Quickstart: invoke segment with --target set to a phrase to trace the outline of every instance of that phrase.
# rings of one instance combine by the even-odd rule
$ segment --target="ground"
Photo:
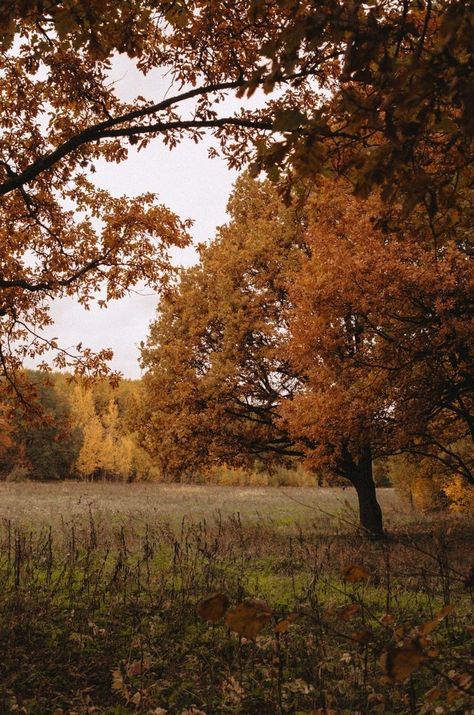
[[[84,519],[90,508],[96,516],[104,517],[108,523],[127,523],[129,518],[142,522],[166,521],[175,524],[183,519],[196,521],[213,518],[220,514],[224,518],[239,513],[246,522],[253,523],[264,520],[279,528],[310,524],[321,530],[341,528],[345,520],[357,523],[357,502],[354,490],[350,488],[256,487],[235,487],[144,483],[126,484],[122,483],[40,482],[24,482],[14,483],[0,482],[0,519],[10,519],[16,524],[41,527],[47,524],[62,524],[66,521]],[[394,489],[380,489],[378,495],[388,527],[418,521],[421,517],[398,497]],[[429,514],[423,520],[430,520]]]
[[[0,483],[0,712],[33,715],[151,713],[158,715],[270,714],[393,713],[464,713],[474,706],[470,698],[472,630],[472,526],[467,519],[440,514],[418,515],[389,488],[379,493],[390,538],[373,542],[358,531],[354,495],[350,489],[252,488],[146,484]],[[219,593],[209,612],[202,602]]]

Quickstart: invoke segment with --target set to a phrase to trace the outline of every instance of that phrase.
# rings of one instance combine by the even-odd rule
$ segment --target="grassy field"
[[[471,695],[473,579],[471,571],[473,534],[468,520],[438,515],[420,518],[387,489],[379,492],[391,537],[383,541],[369,540],[358,531],[352,490],[213,487],[165,485],[1,483],[0,498],[0,712],[38,715],[150,713],[154,715],[275,714],[322,715],[365,713],[467,713],[474,707]],[[206,606],[205,598],[221,595]]]
[[[160,522],[179,525],[184,517],[187,521],[212,520],[239,514],[245,523],[265,522],[278,528],[303,526],[332,531],[347,527],[346,521],[357,523],[357,501],[354,489],[286,487],[236,487],[141,483],[132,484],[63,482],[58,483],[25,482],[13,483],[0,482],[0,519],[11,520],[14,524],[40,528],[47,524],[56,526],[89,520],[89,512],[106,524],[140,524]],[[419,520],[420,516],[399,498],[393,489],[379,489],[379,497],[388,529]]]

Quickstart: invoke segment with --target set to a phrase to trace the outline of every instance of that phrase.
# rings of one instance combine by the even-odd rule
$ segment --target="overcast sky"
[[[237,174],[229,170],[223,159],[208,159],[207,152],[210,140],[197,144],[187,140],[171,151],[157,139],[139,153],[131,150],[129,159],[121,164],[101,162],[94,177],[95,182],[117,195],[133,195],[148,191],[157,193],[160,201],[183,218],[192,218],[194,222],[191,233],[196,244],[214,237],[216,227],[226,221],[225,207]],[[52,304],[51,314],[56,323],[48,332],[49,336],[56,336],[63,347],[74,346],[80,342],[96,350],[106,347],[113,348],[114,356],[111,366],[131,378],[140,377],[138,344],[147,336],[149,323],[155,315],[158,298],[148,288],[119,301],[111,302],[107,309],[91,308],[88,312],[71,299],[56,301]],[[123,100],[132,100],[137,94],[156,100],[163,98],[169,87],[169,79],[150,74],[146,78],[138,72],[127,58],[118,58],[113,67],[112,78],[116,83],[116,91]],[[181,265],[190,265],[196,260],[193,248],[174,251],[174,260]]]

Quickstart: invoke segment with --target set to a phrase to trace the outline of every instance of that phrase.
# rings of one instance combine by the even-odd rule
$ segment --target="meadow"
[[[358,530],[354,495],[350,489],[207,487],[194,485],[0,482],[0,712],[38,715],[150,713],[157,715],[269,714],[464,713],[472,711],[472,652],[473,618],[472,525],[466,517],[440,514],[419,515],[388,488],[379,491],[389,537],[374,541]]]

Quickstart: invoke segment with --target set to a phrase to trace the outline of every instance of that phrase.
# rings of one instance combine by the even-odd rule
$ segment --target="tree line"
[[[20,411],[3,426],[4,441],[0,455],[0,473],[3,479],[13,481],[28,479],[39,480],[62,480],[67,479],[128,481],[155,477],[153,466],[148,456],[140,446],[133,422],[137,400],[137,384],[132,381],[122,380],[114,387],[108,380],[97,381],[91,385],[63,373],[52,373],[46,376],[41,372],[29,372],[28,382],[35,390],[34,414],[26,414]]]

